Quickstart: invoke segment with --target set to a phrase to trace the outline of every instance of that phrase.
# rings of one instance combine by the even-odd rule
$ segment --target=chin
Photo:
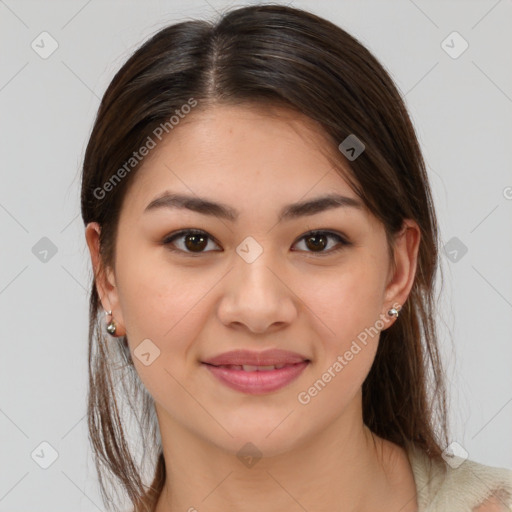
[[[233,437],[226,433],[219,438],[210,440],[223,449],[234,455],[241,455],[239,452],[244,450],[249,453],[254,450],[255,455],[269,457],[276,456],[291,450],[300,443],[301,438],[301,434],[297,426],[287,420],[283,421],[287,414],[281,414],[278,420],[261,417],[256,421],[251,421],[240,415],[236,420],[236,424],[229,424],[229,422],[224,421],[225,428]]]

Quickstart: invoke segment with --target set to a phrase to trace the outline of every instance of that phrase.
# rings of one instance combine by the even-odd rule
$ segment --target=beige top
[[[436,464],[420,449],[413,445],[406,449],[413,472],[417,490],[418,512],[480,512],[477,508],[485,501],[489,499],[486,505],[492,504],[494,508],[481,509],[495,512],[512,512],[512,470],[508,469],[489,466],[467,459],[455,456],[451,459],[449,464]],[[446,466],[446,473],[442,468]]]

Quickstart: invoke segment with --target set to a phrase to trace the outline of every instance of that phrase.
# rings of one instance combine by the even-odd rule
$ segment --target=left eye
[[[312,253],[319,253],[320,256],[331,254],[340,250],[345,246],[351,245],[350,243],[338,234],[327,231],[314,231],[302,236],[299,240],[305,240],[306,247],[321,250],[313,250]],[[330,248],[329,250],[324,250],[328,245],[328,238],[337,240],[338,244],[334,244],[335,249]]]
[[[205,232],[200,230],[183,230],[164,238],[163,244],[169,246],[169,249],[176,252],[182,252],[190,254],[199,254],[203,252],[213,252],[204,250],[208,245],[208,240],[218,245],[213,238]],[[297,243],[303,240],[307,247],[306,251],[316,253],[322,256],[326,254],[331,254],[340,250],[345,246],[349,246],[351,244],[340,235],[327,231],[312,231],[299,238]],[[338,243],[333,246],[340,245],[334,249],[325,250],[329,246],[328,239],[335,239]],[[175,240],[185,241],[181,248],[174,248]],[[307,250],[313,248],[312,252]]]

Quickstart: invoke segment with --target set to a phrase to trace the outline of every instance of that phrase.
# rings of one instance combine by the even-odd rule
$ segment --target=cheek
[[[176,352],[186,347],[186,342],[194,333],[189,330],[201,325],[197,317],[201,310],[201,299],[208,287],[212,287],[215,282],[214,275],[210,285],[203,279],[200,284],[192,268],[178,270],[165,260],[165,256],[153,250],[134,250],[123,254],[130,254],[118,262],[119,290],[119,299],[131,349],[134,350],[142,340],[149,338],[162,350]]]
[[[302,296],[309,297],[307,304],[322,327],[322,332],[327,335],[321,339],[326,340],[328,352],[337,351],[350,346],[352,340],[361,333],[375,325],[377,321],[381,319],[383,290],[382,285],[382,274],[383,270],[374,264],[369,266],[364,257],[354,258],[354,263],[341,267],[328,276],[319,277],[318,275],[308,284],[303,293],[308,289],[315,291]]]
[[[307,388],[303,389],[302,400],[311,400],[303,410],[306,421],[317,422],[319,417],[326,421],[333,421],[353,400],[360,389],[372,366],[379,343],[379,332],[382,327],[381,307],[382,303],[382,294],[380,274],[381,269],[376,268],[370,269],[361,257],[357,263],[340,271],[326,279],[316,279],[315,295],[309,294],[310,300],[306,303],[314,313],[311,317],[316,325],[311,328],[315,331],[317,366]]]
[[[170,276],[169,269],[157,264],[141,264],[131,267],[127,264],[124,268],[124,274],[119,273],[123,285],[120,297],[122,311],[128,335],[128,341],[137,373],[147,390],[158,403],[165,403],[171,395],[176,403],[187,402],[187,397],[179,383],[184,381],[186,375],[190,369],[186,367],[187,353],[193,346],[192,342],[197,339],[204,322],[204,304],[201,300],[205,293],[205,287],[192,278],[185,272],[179,271]]]
[[[122,308],[127,330],[134,341],[138,339],[148,338],[153,339],[161,348],[165,346],[165,350],[178,351],[200,326],[201,298],[204,294],[204,288],[192,285],[189,279],[182,276],[173,279],[171,283],[167,283],[159,276],[146,278],[131,289],[125,285]]]

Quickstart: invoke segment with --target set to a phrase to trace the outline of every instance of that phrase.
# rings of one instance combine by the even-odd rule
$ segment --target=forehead
[[[349,172],[342,156],[333,154],[334,143],[330,142],[318,123],[300,113],[276,107],[265,110],[255,105],[233,106],[220,105],[191,113],[179,122],[166,137],[159,141],[142,163],[128,192],[130,203],[140,210],[156,195],[166,189],[206,196],[222,197],[226,202],[251,203],[251,198],[256,198],[256,204],[262,197],[295,201],[319,193],[336,192],[355,197],[347,182],[334,167],[332,158],[336,158],[339,167],[343,164],[345,172]]]

